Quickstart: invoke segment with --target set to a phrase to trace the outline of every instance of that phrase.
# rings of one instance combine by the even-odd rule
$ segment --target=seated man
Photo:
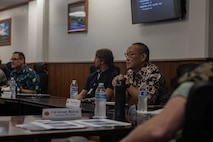
[[[115,77],[112,82],[113,86],[117,85],[116,84],[116,81],[120,75],[127,79],[126,80],[126,88],[128,95],[128,102],[130,105],[135,104],[137,103],[138,95],[138,88],[141,87],[146,88],[148,96],[148,104],[157,105],[163,105],[167,102],[168,98],[168,88],[165,80],[158,67],[150,62],[149,59],[149,51],[148,46],[142,43],[134,43],[127,49],[127,53],[125,53],[126,59],[126,67],[128,71],[127,71],[126,75],[121,75],[121,74]]]
[[[40,81],[39,76],[30,68],[25,64],[25,55],[21,52],[14,52],[12,55],[11,61],[12,63],[12,68],[14,68],[15,69],[11,72],[10,77],[14,77],[15,80],[17,84],[18,88],[20,88],[20,93],[39,93],[40,89],[39,85]]]
[[[100,49],[96,51],[96,54],[94,62],[97,69],[97,71],[90,74],[88,78],[87,79],[86,83],[81,92],[79,93],[78,98],[80,100],[84,99],[85,98],[91,98],[94,100],[95,95],[95,91],[98,86],[98,83],[104,83],[105,89],[106,89],[107,101],[111,101],[113,94],[113,87],[111,83],[113,78],[118,74],[114,69],[114,63],[113,61],[114,59],[112,51],[108,49]]]
[[[187,102],[187,98],[189,94],[189,92],[191,88],[194,84],[195,82],[203,80],[204,81],[212,80],[213,78],[213,62],[209,62],[201,65],[190,72],[187,72],[179,79],[178,83],[180,84],[175,90],[172,94],[171,98],[170,99],[167,103],[162,111],[158,115],[147,121],[141,125],[137,126],[132,132],[123,139],[122,138],[121,142],[158,142],[167,141],[169,140],[182,128],[184,120],[185,112],[185,106]]]

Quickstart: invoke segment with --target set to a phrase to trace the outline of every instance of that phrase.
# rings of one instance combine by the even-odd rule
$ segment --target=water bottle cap
[[[72,84],[75,84],[76,82],[76,80],[72,80]]]

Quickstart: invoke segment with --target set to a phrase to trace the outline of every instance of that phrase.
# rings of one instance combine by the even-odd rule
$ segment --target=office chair
[[[96,72],[97,69],[96,69],[95,65],[91,65],[90,68],[90,73]]]
[[[198,142],[205,141],[213,141],[213,118],[212,114],[213,110],[213,82],[203,81],[199,82],[197,82],[191,89],[189,93],[189,95],[186,106],[184,123],[181,138],[177,141],[180,142],[191,142],[200,141]]]
[[[7,81],[10,77],[10,73],[14,70],[13,69],[11,66],[11,62],[6,63],[8,64],[0,64],[0,70],[1,68],[4,72],[7,78]]]
[[[174,91],[179,84],[178,83],[178,79],[185,73],[191,71],[197,67],[199,66],[199,64],[193,63],[183,63],[185,64],[181,64],[177,66],[176,71],[176,76],[171,79],[171,91]]]
[[[41,90],[40,93],[43,94],[47,94],[48,92],[48,71],[44,63],[35,63],[34,65],[34,69],[37,74],[39,75],[40,79],[40,86]]]

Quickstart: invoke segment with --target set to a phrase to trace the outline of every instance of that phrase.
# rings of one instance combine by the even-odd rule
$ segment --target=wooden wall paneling
[[[62,86],[61,85],[62,80],[61,80],[62,78],[60,77],[62,73],[60,65],[56,64],[48,64],[48,74],[49,76],[48,85],[49,83],[48,88],[48,92],[52,95],[57,96],[55,95],[60,96],[62,96],[59,94],[63,94],[63,90],[64,91]]]
[[[120,62],[115,62],[115,66],[118,66],[120,69],[120,73],[122,74],[126,74],[126,65],[125,61],[118,61]]]
[[[80,62],[78,63],[46,63],[47,65],[48,70],[49,74],[49,81],[48,90],[51,95],[65,97],[69,97],[69,90],[70,84],[72,79],[76,79],[79,87],[80,92],[84,85],[89,74],[89,72],[90,66],[94,63],[92,62]],[[166,80],[167,84],[170,90],[171,79],[176,76],[176,69],[179,64],[188,63],[196,63],[201,64],[207,61],[213,61],[210,59],[192,59],[188,60],[186,59],[182,59],[180,60],[156,60],[150,61],[153,63],[157,65],[160,69]],[[120,67],[120,72],[123,74],[127,73],[126,72],[126,65],[125,61],[116,61],[115,64],[116,66]],[[32,66],[31,63],[30,66]]]
[[[167,85],[169,89],[169,93],[171,96],[172,91],[171,93],[171,79],[176,76],[176,69],[178,64],[181,64],[177,61],[164,61],[160,62],[162,61],[159,61],[155,62],[151,62],[158,66],[160,70],[166,81]]]
[[[79,87],[79,90],[80,92],[83,87],[89,74],[89,69],[92,64],[93,63],[48,63],[49,81],[49,90],[50,94],[56,96],[60,96],[69,97],[69,90],[72,79],[76,79]]]

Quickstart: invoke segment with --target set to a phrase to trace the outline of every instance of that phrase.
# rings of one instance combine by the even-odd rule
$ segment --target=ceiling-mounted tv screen
[[[131,0],[131,4],[132,20],[132,24],[143,23],[157,22],[161,21],[179,19],[183,19],[186,12],[185,7],[185,5],[186,1],[184,0]]]

